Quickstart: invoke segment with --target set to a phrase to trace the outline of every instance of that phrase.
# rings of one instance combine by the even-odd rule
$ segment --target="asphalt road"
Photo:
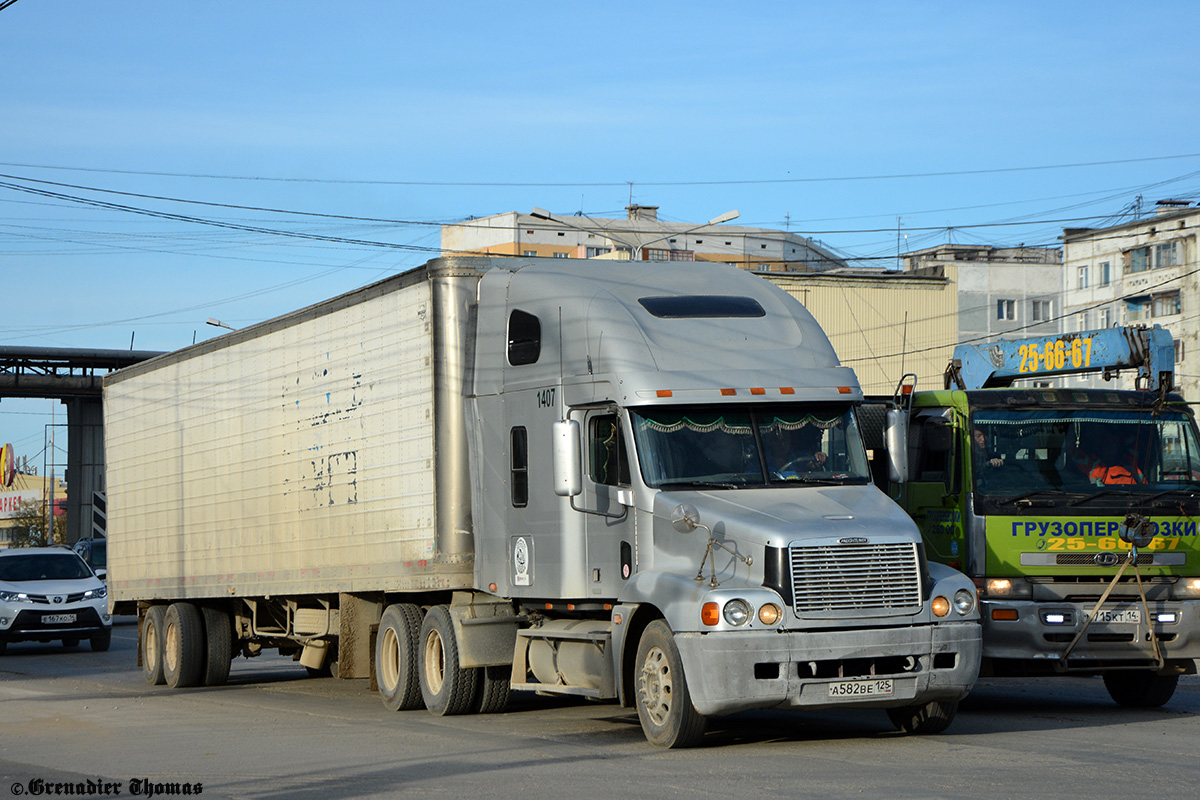
[[[703,748],[663,752],[646,744],[634,713],[620,707],[520,693],[504,714],[438,718],[424,711],[389,713],[362,681],[309,678],[303,668],[277,656],[235,660],[229,686],[175,691],[146,685],[136,664],[136,627],[122,619],[108,653],[32,643],[10,645],[0,663],[0,800],[7,796],[80,796],[53,792],[55,784],[92,784],[93,796],[170,796],[166,790],[200,787],[203,797],[308,799],[390,797],[550,799],[879,797],[884,798],[1120,798],[1194,796],[1200,783],[1200,678],[1186,677],[1172,701],[1162,710],[1128,710],[1113,706],[1098,679],[984,680],[964,703],[953,726],[943,735],[916,738],[895,732],[882,711],[754,712],[712,722]]]

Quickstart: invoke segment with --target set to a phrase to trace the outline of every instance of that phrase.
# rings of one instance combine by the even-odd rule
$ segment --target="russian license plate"
[[[47,625],[75,623],[78,615],[74,614],[57,614],[55,615],[42,615],[41,622]]]
[[[1140,622],[1140,609],[1125,609],[1099,610],[1093,621],[1098,623],[1119,624],[1128,623],[1135,624]]]
[[[875,680],[843,681],[828,684],[828,697],[870,697],[891,695],[893,691],[893,681],[889,679]]]

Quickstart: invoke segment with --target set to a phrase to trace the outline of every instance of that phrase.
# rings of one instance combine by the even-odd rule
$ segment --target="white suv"
[[[63,547],[17,548],[0,550],[0,654],[4,653],[8,642],[61,640],[66,647],[76,646],[82,639],[89,639],[92,650],[103,651],[110,647],[112,618],[108,612],[106,586],[76,553]]]

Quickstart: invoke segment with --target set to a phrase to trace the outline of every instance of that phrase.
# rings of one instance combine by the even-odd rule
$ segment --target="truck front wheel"
[[[958,707],[958,701],[931,701],[924,704],[886,709],[888,717],[896,728],[908,733],[923,735],[940,733],[948,728],[953,721]]]
[[[663,620],[656,620],[648,625],[641,638],[638,649],[636,667],[636,699],[639,718],[646,738],[653,745],[669,748],[682,748],[694,746],[700,742],[706,728],[706,718],[697,711],[691,701],[680,657],[669,627]]]
[[[394,604],[387,607],[382,615],[376,640],[375,668],[377,685],[384,705],[392,711],[411,710],[421,707],[423,702],[418,673],[418,656],[422,616],[419,606],[411,604]]]
[[[1161,675],[1149,670],[1134,670],[1130,671],[1108,671],[1103,674],[1104,684],[1111,698],[1120,705],[1130,707],[1151,708],[1163,706],[1172,697],[1178,682],[1178,675]]]
[[[205,639],[201,612],[195,605],[188,603],[174,603],[168,607],[164,618],[163,653],[163,665],[166,684],[172,688],[196,686],[202,678],[205,664]]]
[[[145,680],[150,685],[161,685],[166,682],[163,664],[163,634],[165,610],[163,606],[156,605],[147,609],[143,617],[140,645],[142,649],[141,658]]]
[[[426,614],[420,633],[420,655],[419,664],[421,691],[426,707],[432,712],[440,716],[463,714],[471,710],[478,678],[478,670],[462,668],[459,661],[459,650],[449,612],[445,606],[433,606]]]

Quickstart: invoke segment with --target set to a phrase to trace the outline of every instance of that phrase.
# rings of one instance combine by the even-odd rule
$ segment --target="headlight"
[[[746,601],[739,599],[734,599],[725,603],[722,613],[724,618],[727,623],[733,626],[740,626],[745,624],[749,620],[751,613],[751,609],[749,605]]]
[[[84,593],[83,598],[84,600],[105,598],[107,595],[107,587],[101,587],[101,588],[88,591]]]
[[[1176,599],[1193,599],[1200,598],[1200,578],[1182,578],[1172,586],[1172,596]]]
[[[28,603],[32,602],[27,594],[18,592],[0,591],[0,601],[11,602],[19,602]]]
[[[975,598],[973,592],[966,589],[960,589],[955,594],[953,600],[954,607],[957,613],[964,616],[972,612],[975,607]]]
[[[1032,597],[1032,585],[1027,581],[1021,578],[987,578],[983,587],[982,595],[989,599],[995,598],[1012,599],[1028,599]]]
[[[949,613],[950,607],[949,601],[944,596],[937,596],[932,600],[931,607],[933,614],[937,617],[944,617]]]

